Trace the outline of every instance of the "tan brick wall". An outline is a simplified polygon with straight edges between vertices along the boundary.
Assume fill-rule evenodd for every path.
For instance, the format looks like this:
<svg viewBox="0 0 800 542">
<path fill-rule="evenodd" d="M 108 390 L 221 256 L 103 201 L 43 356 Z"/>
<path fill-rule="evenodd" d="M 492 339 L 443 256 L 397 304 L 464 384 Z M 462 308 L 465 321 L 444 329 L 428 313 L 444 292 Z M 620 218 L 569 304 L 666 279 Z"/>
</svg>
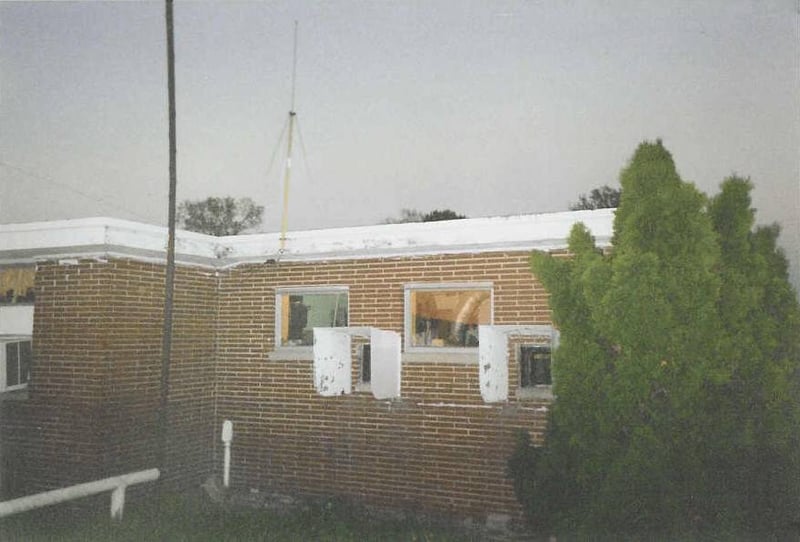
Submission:
<svg viewBox="0 0 800 542">
<path fill-rule="evenodd" d="M 105 261 L 81 261 L 76 264 L 40 263 L 36 275 L 36 302 L 34 316 L 34 360 L 28 400 L 14 406 L 14 422 L 9 409 L 4 409 L 2 424 L 24 422 L 25 437 L 20 445 L 30 457 L 25 464 L 29 491 L 47 488 L 155 466 L 157 408 L 159 400 L 165 266 L 121 260 Z M 210 466 L 213 410 L 214 346 L 214 325 L 217 307 L 217 274 L 194 269 L 179 269 L 176 276 L 176 288 L 171 377 L 169 459 L 166 477 L 177 482 L 200 482 Z"/>
<path fill-rule="evenodd" d="M 232 419 L 235 429 L 232 473 L 234 486 L 362 497 L 374 503 L 415 507 L 462 514 L 518 511 L 511 484 L 505 477 L 506 458 L 511 454 L 515 429 L 526 429 L 540 439 L 545 423 L 545 402 L 513 400 L 505 405 L 486 405 L 479 393 L 477 353 L 470 364 L 439 361 L 403 362 L 401 400 L 378 401 L 365 392 L 323 399 L 313 390 L 312 361 L 279 361 L 268 358 L 275 345 L 275 287 L 349 285 L 349 325 L 374 326 L 403 333 L 404 284 L 415 282 L 492 282 L 494 291 L 494 324 L 549 324 L 550 318 L 546 293 L 530 274 L 527 252 L 474 255 L 455 255 L 334 262 L 247 265 L 228 271 L 221 277 L 217 369 L 218 404 L 217 429 L 223 419 Z M 518 373 L 512 367 L 511 379 L 514 383 Z"/>
<path fill-rule="evenodd" d="M 321 398 L 313 389 L 311 360 L 269 360 L 274 344 L 276 287 L 342 285 L 349 287 L 349 323 L 404 332 L 404 284 L 415 282 L 492 282 L 495 324 L 548 324 L 550 319 L 546 293 L 529 271 L 527 252 L 305 263 L 250 264 L 217 273 L 180 267 L 177 274 L 171 398 L 170 479 L 185 483 L 199 483 L 208 472 L 221 470 L 219 431 L 223 418 L 235 423 L 232 476 L 234 487 L 356 497 L 380 504 L 462 514 L 519 511 L 505 469 L 516 429 L 524 429 L 541 439 L 546 417 L 546 400 L 517 400 L 512 383 L 510 402 L 487 406 L 480 397 L 476 353 L 469 364 L 435 358 L 431 361 L 404 361 L 401 399 L 378 402 L 367 391 L 334 398 Z M 4 428 L 9 427 L 5 411 L 26 422 L 14 432 L 16 446 L 27 450 L 25 468 L 33 488 L 51 487 L 154 465 L 160 364 L 164 266 L 113 259 L 107 262 L 82 261 L 75 265 L 41 263 L 37 269 L 33 372 L 29 401 L 0 410 Z M 512 362 L 510 380 L 516 383 L 517 371 Z"/>
</svg>

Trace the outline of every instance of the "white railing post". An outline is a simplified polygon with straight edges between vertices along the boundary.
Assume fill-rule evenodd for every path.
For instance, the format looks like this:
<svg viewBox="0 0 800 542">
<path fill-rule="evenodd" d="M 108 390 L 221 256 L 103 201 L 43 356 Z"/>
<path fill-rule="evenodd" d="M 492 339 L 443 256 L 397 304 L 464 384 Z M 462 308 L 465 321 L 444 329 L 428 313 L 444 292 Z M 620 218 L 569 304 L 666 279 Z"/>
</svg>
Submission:
<svg viewBox="0 0 800 542">
<path fill-rule="evenodd" d="M 126 485 L 120 484 L 111 492 L 111 500 L 110 511 L 112 520 L 122 521 L 125 498 Z"/>
</svg>

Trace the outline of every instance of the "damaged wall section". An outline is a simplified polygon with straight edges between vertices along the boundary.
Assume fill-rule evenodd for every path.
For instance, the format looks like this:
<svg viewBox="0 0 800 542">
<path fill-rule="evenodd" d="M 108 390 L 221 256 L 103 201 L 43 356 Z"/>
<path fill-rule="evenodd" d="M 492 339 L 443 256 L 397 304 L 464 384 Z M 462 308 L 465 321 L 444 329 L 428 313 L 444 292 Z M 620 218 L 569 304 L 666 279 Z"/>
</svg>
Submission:
<svg viewBox="0 0 800 542">
<path fill-rule="evenodd" d="M 558 344 L 558 331 L 549 325 L 498 325 L 494 326 L 479 326 L 479 376 L 481 395 L 485 402 L 489 403 L 506 402 L 509 397 L 509 338 L 514 337 L 518 339 L 527 338 L 537 342 L 545 341 L 554 350 Z"/>
<path fill-rule="evenodd" d="M 246 264 L 224 271 L 221 276 L 217 355 L 217 427 L 230 418 L 238 429 L 230 482 L 235 488 L 346 497 L 365 500 L 380 506 L 412 507 L 459 515 L 484 515 L 488 512 L 515 513 L 519 511 L 512 485 L 505 475 L 505 460 L 512 453 L 517 430 L 529 431 L 538 442 L 544 436 L 548 400 L 520 398 L 512 388 L 505 403 L 485 403 L 481 395 L 477 349 L 398 353 L 405 324 L 405 286 L 409 284 L 492 283 L 495 325 L 550 325 L 547 293 L 530 273 L 528 251 L 485 253 L 270 264 Z M 329 288 L 334 284 L 349 289 L 349 326 L 365 330 L 335 344 L 336 355 L 324 360 L 335 375 L 325 382 L 347 383 L 346 368 L 350 364 L 349 390 L 346 384 L 318 393 L 320 356 L 300 345 L 293 351 L 276 343 L 277 291 L 288 288 Z M 372 369 L 370 387 L 359 387 L 358 349 L 369 339 Z M 516 381 L 520 375 L 514 364 L 508 366 L 508 381 Z M 340 335 L 334 327 L 321 335 Z M 392 354 L 384 357 L 379 351 L 384 348 Z M 385 358 L 388 369 L 378 367 Z M 387 401 L 400 390 L 400 396 Z"/>
<path fill-rule="evenodd" d="M 314 382 L 316 391 L 322 396 L 326 397 L 352 393 L 353 356 L 352 337 L 368 338 L 371 349 L 371 376 L 370 389 L 375 399 L 392 399 L 400 396 L 401 380 L 401 335 L 396 332 L 370 327 L 339 327 L 337 328 L 314 328 L 313 361 Z"/>
</svg>

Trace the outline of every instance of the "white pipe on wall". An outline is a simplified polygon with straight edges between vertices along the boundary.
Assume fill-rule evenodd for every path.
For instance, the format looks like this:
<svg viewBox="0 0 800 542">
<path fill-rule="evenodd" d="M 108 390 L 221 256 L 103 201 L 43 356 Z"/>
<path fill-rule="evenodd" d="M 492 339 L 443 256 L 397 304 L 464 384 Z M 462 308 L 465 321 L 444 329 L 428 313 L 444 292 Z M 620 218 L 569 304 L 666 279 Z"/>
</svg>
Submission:
<svg viewBox="0 0 800 542">
<path fill-rule="evenodd" d="M 233 432 L 233 426 L 231 420 L 225 420 L 223 423 L 221 439 L 224 445 L 223 484 L 225 488 L 229 487 L 230 467 L 231 452 L 230 451 Z"/>
</svg>

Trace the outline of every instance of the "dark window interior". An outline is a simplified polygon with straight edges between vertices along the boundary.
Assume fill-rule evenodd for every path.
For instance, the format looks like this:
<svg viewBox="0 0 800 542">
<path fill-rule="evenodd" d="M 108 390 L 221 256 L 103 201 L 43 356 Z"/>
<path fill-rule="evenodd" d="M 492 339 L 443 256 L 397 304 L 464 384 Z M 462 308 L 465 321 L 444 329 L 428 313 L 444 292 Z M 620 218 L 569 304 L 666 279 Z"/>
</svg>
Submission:
<svg viewBox="0 0 800 542">
<path fill-rule="evenodd" d="M 541 345 L 525 345 L 520 347 L 519 354 L 520 376 L 520 385 L 522 388 L 539 386 L 552 384 L 551 369 L 551 350 L 549 346 Z"/>
</svg>

